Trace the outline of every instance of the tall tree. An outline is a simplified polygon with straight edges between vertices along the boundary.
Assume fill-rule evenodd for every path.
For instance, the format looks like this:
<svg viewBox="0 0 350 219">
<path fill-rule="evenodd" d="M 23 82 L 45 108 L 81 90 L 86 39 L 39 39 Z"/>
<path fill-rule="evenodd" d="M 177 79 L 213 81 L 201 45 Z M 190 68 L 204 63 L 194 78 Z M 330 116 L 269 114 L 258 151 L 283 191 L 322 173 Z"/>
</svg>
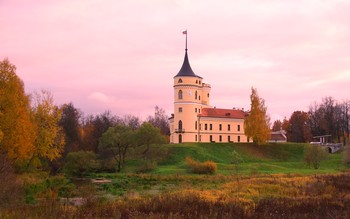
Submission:
<svg viewBox="0 0 350 219">
<path fill-rule="evenodd" d="M 308 142 L 312 140 L 311 128 L 310 127 L 308 123 L 309 119 L 308 113 L 300 111 L 294 111 L 289 120 L 289 126 L 287 130 L 288 141 L 293 142 Z"/>
<path fill-rule="evenodd" d="M 72 102 L 68 104 L 64 104 L 62 107 L 62 115 L 61 119 L 59 123 L 60 125 L 63 129 L 65 135 L 66 141 L 65 145 L 64 154 L 65 155 L 70 152 L 74 151 L 78 151 L 81 150 L 80 145 L 81 141 L 80 134 L 80 122 L 82 115 L 82 114 L 79 109 L 75 108 Z"/>
<path fill-rule="evenodd" d="M 40 166 L 43 160 L 47 160 L 51 161 L 60 157 L 62 152 L 63 152 L 65 139 L 62 128 L 58 125 L 63 111 L 54 105 L 53 98 L 50 92 L 46 91 L 41 91 L 41 93 L 34 93 L 32 112 L 32 115 L 34 122 L 36 134 L 35 141 L 35 150 L 31 160 L 31 164 L 35 166 Z"/>
<path fill-rule="evenodd" d="M 23 82 L 21 80 L 16 74 L 16 69 L 15 65 L 11 64 L 7 58 L 0 62 L 0 129 L 2 133 L 2 139 L 0 142 L 0 153 L 3 153 L 7 155 L 9 159 L 20 162 L 25 161 L 31 157 L 34 151 L 33 137 L 34 139 L 33 125 L 30 118 L 30 102 L 29 97 L 25 94 Z"/>
<path fill-rule="evenodd" d="M 265 107 L 265 103 L 264 99 L 260 98 L 258 94 L 257 89 L 253 88 L 252 89 L 252 93 L 250 97 L 251 101 L 251 109 L 249 115 L 245 120 L 244 122 L 245 132 L 248 138 L 252 138 L 255 145 L 256 144 L 261 144 L 265 142 L 269 139 L 270 135 L 270 125 L 269 123 L 270 119 L 266 113 L 267 111 L 267 107 Z"/>
<path fill-rule="evenodd" d="M 166 116 L 165 110 L 157 106 L 155 106 L 155 111 L 154 116 L 148 116 L 147 120 L 146 121 L 150 123 L 155 127 L 159 128 L 162 135 L 170 135 L 170 129 L 167 114 Z"/>
<path fill-rule="evenodd" d="M 127 152 L 135 143 L 135 132 L 130 127 L 121 125 L 114 126 L 116 127 L 111 127 L 104 133 L 100 139 L 99 145 L 99 149 L 100 153 L 106 156 L 105 159 L 109 159 L 112 158 L 116 160 L 117 166 L 117 171 L 120 172 L 124 165 Z"/>
</svg>

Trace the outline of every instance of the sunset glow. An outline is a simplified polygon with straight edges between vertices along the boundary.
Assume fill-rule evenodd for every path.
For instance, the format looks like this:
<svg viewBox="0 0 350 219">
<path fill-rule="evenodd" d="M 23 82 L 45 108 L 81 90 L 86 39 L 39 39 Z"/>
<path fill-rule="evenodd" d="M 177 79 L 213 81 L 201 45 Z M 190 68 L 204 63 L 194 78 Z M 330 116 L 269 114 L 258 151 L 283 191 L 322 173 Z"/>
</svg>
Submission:
<svg viewBox="0 0 350 219">
<path fill-rule="evenodd" d="M 52 1 L 36 0 L 29 1 L 13 0 L 1 0 L 0 5 L 0 61 L 7 57 L 17 68 L 17 74 L 23 80 L 28 93 L 44 89 L 51 91 L 57 104 L 72 102 L 86 114 L 94 114 L 108 110 L 117 115 L 132 114 L 144 118 L 154 112 L 154 106 L 158 105 L 170 115 L 173 111 L 173 76 L 177 74 L 183 62 L 185 45 L 185 36 L 181 33 L 187 29 L 189 61 L 194 72 L 204 78 L 204 82 L 211 84 L 211 105 L 223 108 L 231 108 L 236 107 L 249 109 L 251 86 L 256 88 L 263 99 L 273 120 L 287 118 L 296 110 L 308 110 L 309 105 L 315 101 L 320 102 L 323 97 L 331 96 L 340 101 L 349 99 L 350 69 L 350 1 L 335 0 L 331 1 L 299 0 L 294 1 L 228 0 L 213 1 L 205 0 L 175 0 L 171 1 L 153 0 L 144 1 L 136 0 L 125 1 L 69 0 Z"/>
</svg>

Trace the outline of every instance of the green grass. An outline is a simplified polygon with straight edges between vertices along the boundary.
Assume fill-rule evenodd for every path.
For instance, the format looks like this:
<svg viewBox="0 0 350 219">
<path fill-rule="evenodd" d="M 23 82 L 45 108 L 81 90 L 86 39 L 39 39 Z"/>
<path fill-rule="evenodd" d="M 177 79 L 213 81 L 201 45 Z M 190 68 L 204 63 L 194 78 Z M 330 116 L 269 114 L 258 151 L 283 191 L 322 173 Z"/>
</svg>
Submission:
<svg viewBox="0 0 350 219">
<path fill-rule="evenodd" d="M 333 173 L 341 171 L 345 168 L 341 163 L 342 155 L 341 153 L 330 154 L 327 160 L 323 161 L 319 169 L 315 171 L 312 167 L 308 167 L 303 161 L 304 151 L 305 144 L 291 143 L 267 144 L 258 146 L 247 143 L 232 144 L 224 143 L 186 143 L 182 144 L 169 144 L 162 146 L 169 150 L 170 154 L 169 158 L 159 164 L 157 168 L 151 173 L 158 174 L 187 174 L 187 169 L 185 159 L 188 156 L 194 159 L 202 162 L 208 160 L 215 161 L 218 165 L 218 174 L 231 174 L 234 172 L 234 168 L 231 162 L 232 158 L 231 154 L 234 150 L 242 157 L 242 161 L 239 165 L 239 173 L 244 174 L 260 174 L 297 173 L 302 174 L 325 173 Z"/>
</svg>

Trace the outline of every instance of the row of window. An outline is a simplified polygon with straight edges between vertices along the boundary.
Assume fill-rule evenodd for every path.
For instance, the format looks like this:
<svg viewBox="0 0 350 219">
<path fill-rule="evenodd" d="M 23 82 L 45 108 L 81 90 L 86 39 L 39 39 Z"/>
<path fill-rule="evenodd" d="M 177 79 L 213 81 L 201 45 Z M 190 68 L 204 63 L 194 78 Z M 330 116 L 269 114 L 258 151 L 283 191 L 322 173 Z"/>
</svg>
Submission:
<svg viewBox="0 0 350 219">
<path fill-rule="evenodd" d="M 227 131 L 231 131 L 231 126 L 229 123 L 227 126 Z M 222 124 L 219 124 L 219 131 L 222 131 L 223 127 Z M 204 130 L 208 130 L 208 124 L 204 124 Z M 209 124 L 209 130 L 213 130 L 213 124 Z M 240 130 L 241 132 L 241 127 L 238 123 L 237 128 L 238 133 Z M 195 130 L 197 130 L 197 121 L 195 121 Z M 201 127 L 201 123 L 199 129 L 202 130 Z"/>
<path fill-rule="evenodd" d="M 181 119 L 178 123 L 178 129 L 181 130 L 182 130 L 182 123 Z M 231 131 L 231 126 L 232 125 L 228 124 L 227 129 L 227 131 Z M 195 129 L 196 131 L 198 127 L 198 123 L 196 120 L 195 122 Z M 208 124 L 204 124 L 204 130 L 208 130 Z M 209 130 L 213 130 L 213 124 L 209 124 Z M 240 130 L 241 132 L 241 127 L 238 123 L 237 128 L 238 133 Z M 219 124 L 219 131 L 222 131 L 222 124 Z M 200 131 L 201 129 L 202 131 L 201 127 L 201 123 L 199 126 Z"/>
<path fill-rule="evenodd" d="M 209 137 L 209 141 L 211 142 L 215 142 L 215 140 L 211 134 Z M 219 142 L 223 142 L 223 138 L 222 135 L 219 135 Z M 227 142 L 234 142 L 232 141 L 231 140 L 231 136 L 227 136 Z M 237 142 L 241 142 L 241 136 L 237 136 Z M 195 136 L 195 140 L 197 143 L 198 139 L 198 137 L 196 134 Z M 201 135 L 199 135 L 199 141 L 201 141 Z"/>
<path fill-rule="evenodd" d="M 201 84 L 201 81 L 200 80 L 196 80 L 195 84 L 196 83 L 197 84 Z M 183 82 L 181 78 L 178 80 L 178 83 L 182 83 Z"/>
</svg>

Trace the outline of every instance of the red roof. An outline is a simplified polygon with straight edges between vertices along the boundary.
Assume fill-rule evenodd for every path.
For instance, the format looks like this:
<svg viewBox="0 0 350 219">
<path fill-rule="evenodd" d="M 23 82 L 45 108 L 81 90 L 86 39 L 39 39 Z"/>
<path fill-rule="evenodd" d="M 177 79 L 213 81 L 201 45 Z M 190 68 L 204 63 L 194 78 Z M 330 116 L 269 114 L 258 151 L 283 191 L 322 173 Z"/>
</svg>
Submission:
<svg viewBox="0 0 350 219">
<path fill-rule="evenodd" d="M 248 117 L 248 113 L 244 112 L 243 110 L 229 109 L 210 108 L 203 108 L 201 114 L 198 114 L 199 117 L 212 117 L 227 118 L 244 119 L 247 115 Z"/>
</svg>

